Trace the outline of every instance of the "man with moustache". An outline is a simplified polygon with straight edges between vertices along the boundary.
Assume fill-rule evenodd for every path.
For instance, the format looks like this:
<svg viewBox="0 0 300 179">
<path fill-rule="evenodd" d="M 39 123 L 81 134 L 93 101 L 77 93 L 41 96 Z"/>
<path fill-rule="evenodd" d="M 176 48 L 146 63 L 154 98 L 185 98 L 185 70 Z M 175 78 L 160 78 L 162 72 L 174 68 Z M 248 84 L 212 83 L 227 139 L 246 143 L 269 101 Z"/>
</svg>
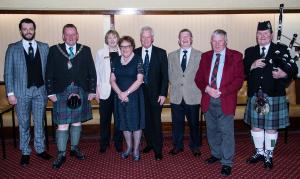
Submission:
<svg viewBox="0 0 300 179">
<path fill-rule="evenodd" d="M 53 157 L 45 151 L 45 146 L 44 142 L 45 138 L 44 133 L 44 119 L 45 107 L 47 103 L 47 97 L 45 87 L 45 69 L 47 61 L 48 50 L 49 50 L 48 44 L 40 42 L 35 40 L 35 35 L 36 25 L 34 21 L 28 18 L 20 20 L 19 27 L 20 33 L 22 37 L 22 40 L 11 44 L 8 47 L 5 58 L 4 77 L 8 100 L 11 105 L 15 105 L 17 117 L 19 125 L 20 141 L 20 149 L 22 153 L 21 161 L 20 162 L 21 166 L 25 166 L 29 164 L 31 151 L 29 144 L 30 140 L 30 120 L 32 114 L 34 125 L 34 145 L 37 156 L 45 160 L 49 160 Z"/>
<path fill-rule="evenodd" d="M 206 121 L 208 143 L 211 151 L 211 157 L 205 160 L 205 164 L 212 164 L 218 161 L 222 163 L 221 174 L 228 177 L 231 173 L 235 148 L 234 131 L 234 116 L 237 100 L 237 94 L 243 83 L 244 79 L 244 72 L 242 56 L 240 52 L 227 48 L 227 33 L 221 29 L 216 29 L 211 36 L 211 42 L 212 50 L 202 54 L 199 68 L 196 75 L 195 81 L 202 93 L 201 105 L 201 109 L 204 114 Z"/>
<path fill-rule="evenodd" d="M 167 55 L 165 50 L 160 48 L 153 45 L 154 39 L 154 33 L 152 27 L 146 26 L 142 28 L 140 34 L 140 39 L 142 47 L 136 49 L 134 52 L 142 57 L 143 61 L 144 73 L 144 82 L 142 86 L 144 94 L 145 102 L 145 126 L 144 133 L 146 141 L 147 146 L 143 149 L 143 153 L 149 153 L 153 148 L 155 156 L 155 160 L 161 160 L 163 156 L 162 154 L 163 140 L 162 128 L 161 119 L 162 106 L 167 96 L 168 88 L 168 66 Z"/>
<path fill-rule="evenodd" d="M 52 166 L 53 169 L 59 169 L 66 160 L 66 146 L 70 132 L 70 141 L 71 147 L 70 156 L 75 157 L 79 160 L 83 160 L 86 158 L 79 148 L 79 143 L 81 132 L 81 123 L 92 119 L 92 113 L 90 101 L 96 96 L 96 72 L 90 48 L 81 44 L 77 43 L 79 36 L 76 26 L 72 24 L 66 24 L 63 28 L 63 32 L 62 36 L 64 43 L 52 46 L 49 51 L 48 60 L 46 70 L 46 87 L 49 99 L 54 103 L 54 115 L 53 117 L 54 123 L 58 125 L 56 132 L 56 140 L 58 152 L 57 157 Z"/>
<path fill-rule="evenodd" d="M 185 122 L 185 118 L 187 118 L 188 123 L 190 131 L 190 139 L 189 146 L 191 150 L 193 155 L 196 157 L 201 155 L 199 148 L 200 146 L 199 118 L 199 112 L 201 96 L 201 91 L 197 87 L 194 81 L 197 70 L 198 69 L 201 57 L 201 51 L 192 48 L 193 37 L 192 32 L 188 29 L 183 29 L 179 32 L 178 39 L 178 43 L 181 48 L 172 52 L 168 55 L 168 68 L 170 87 L 171 115 L 172 113 L 172 128 L 173 148 L 168 154 L 175 155 L 183 151 L 184 145 L 183 145 Z"/>
</svg>

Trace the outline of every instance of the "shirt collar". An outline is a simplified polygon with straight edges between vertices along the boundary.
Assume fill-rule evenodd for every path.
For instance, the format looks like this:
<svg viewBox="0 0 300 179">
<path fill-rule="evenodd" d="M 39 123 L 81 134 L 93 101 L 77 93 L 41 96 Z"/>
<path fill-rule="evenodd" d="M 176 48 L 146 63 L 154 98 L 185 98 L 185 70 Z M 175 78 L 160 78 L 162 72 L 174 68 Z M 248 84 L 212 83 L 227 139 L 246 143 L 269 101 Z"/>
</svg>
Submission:
<svg viewBox="0 0 300 179">
<path fill-rule="evenodd" d="M 265 52 L 267 52 L 269 48 L 271 43 L 268 44 L 264 46 L 260 46 L 260 50 L 263 48 L 261 47 L 265 47 Z"/>
<path fill-rule="evenodd" d="M 222 55 L 221 56 L 221 57 L 225 57 L 226 48 L 225 48 L 220 52 L 218 53 Z M 214 51 L 214 55 L 215 57 L 217 53 L 215 52 Z"/>
<path fill-rule="evenodd" d="M 152 50 L 152 45 L 147 49 L 143 47 L 142 46 L 142 50 L 145 54 L 147 52 L 144 50 L 148 50 L 148 54 L 151 54 Z"/>
<path fill-rule="evenodd" d="M 192 47 L 190 47 L 186 49 L 182 48 L 181 49 L 181 53 L 185 53 L 182 51 L 186 50 L 188 54 L 189 52 L 190 54 Z"/>
<path fill-rule="evenodd" d="M 33 48 L 37 47 L 37 43 L 35 39 L 34 41 L 34 39 L 30 41 L 23 39 L 22 38 L 22 43 L 24 47 L 28 47 L 27 46 L 29 47 L 29 43 L 32 43 Z"/>
</svg>

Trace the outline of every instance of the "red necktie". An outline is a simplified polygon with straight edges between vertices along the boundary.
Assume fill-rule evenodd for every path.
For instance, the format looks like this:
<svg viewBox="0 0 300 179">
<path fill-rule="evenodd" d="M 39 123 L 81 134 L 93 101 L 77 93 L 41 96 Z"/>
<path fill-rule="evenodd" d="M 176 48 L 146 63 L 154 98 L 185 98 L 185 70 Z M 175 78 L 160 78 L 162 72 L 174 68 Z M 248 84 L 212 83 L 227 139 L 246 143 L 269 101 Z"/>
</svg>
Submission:
<svg viewBox="0 0 300 179">
<path fill-rule="evenodd" d="M 217 89 L 217 78 L 218 68 L 220 60 L 220 55 L 222 54 L 216 54 L 216 58 L 217 56 L 214 66 L 213 71 L 211 77 L 211 87 L 215 89 Z"/>
</svg>

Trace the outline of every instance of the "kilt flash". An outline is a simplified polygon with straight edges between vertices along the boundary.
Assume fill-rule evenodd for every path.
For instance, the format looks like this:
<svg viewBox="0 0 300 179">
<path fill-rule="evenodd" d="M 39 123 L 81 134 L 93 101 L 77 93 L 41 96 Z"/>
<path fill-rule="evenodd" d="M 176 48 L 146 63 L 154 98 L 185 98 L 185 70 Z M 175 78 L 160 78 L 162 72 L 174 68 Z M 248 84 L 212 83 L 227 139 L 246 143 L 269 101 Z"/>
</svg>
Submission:
<svg viewBox="0 0 300 179">
<path fill-rule="evenodd" d="M 88 100 L 88 94 L 81 88 L 70 84 L 64 92 L 57 94 L 56 93 L 57 100 L 54 104 L 53 115 L 53 119 L 55 124 L 69 124 L 79 122 L 84 122 L 92 119 L 92 114 L 91 105 L 89 101 Z M 81 106 L 76 109 L 70 109 L 67 105 L 67 100 L 69 96 L 71 93 L 75 93 L 79 94 L 82 101 L 82 102 Z"/>
<path fill-rule="evenodd" d="M 270 105 L 270 111 L 265 115 L 260 115 L 256 112 L 254 107 L 256 99 L 256 95 L 252 97 L 248 98 L 247 106 L 245 111 L 244 122 L 248 124 L 252 127 L 264 129 L 269 130 L 274 130 L 278 129 L 285 128 L 290 125 L 288 116 L 288 112 L 287 101 L 285 96 L 275 97 L 267 97 Z"/>
</svg>

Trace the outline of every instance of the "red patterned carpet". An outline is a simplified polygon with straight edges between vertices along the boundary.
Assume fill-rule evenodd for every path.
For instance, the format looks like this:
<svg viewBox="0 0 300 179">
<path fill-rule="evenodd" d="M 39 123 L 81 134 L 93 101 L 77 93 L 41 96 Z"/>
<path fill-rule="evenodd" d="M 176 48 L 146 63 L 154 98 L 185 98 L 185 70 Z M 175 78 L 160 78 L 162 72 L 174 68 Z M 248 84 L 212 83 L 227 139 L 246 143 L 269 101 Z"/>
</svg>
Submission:
<svg viewBox="0 0 300 179">
<path fill-rule="evenodd" d="M 44 161 L 31 154 L 30 165 L 24 168 L 19 165 L 20 153 L 17 149 L 13 148 L 13 144 L 8 142 L 7 149 L 7 160 L 0 159 L 0 178 L 92 178 L 101 178 L 105 179 L 116 178 L 120 179 L 125 178 L 167 178 L 172 179 L 193 178 L 225 178 L 220 175 L 221 164 L 217 163 L 209 166 L 202 162 L 210 155 L 208 146 L 205 139 L 201 150 L 202 154 L 201 157 L 195 158 L 188 148 L 188 139 L 185 139 L 185 148 L 184 152 L 174 156 L 169 155 L 168 152 L 171 148 L 172 143 L 170 138 L 166 138 L 163 151 L 164 155 L 163 161 L 155 161 L 152 153 L 142 155 L 142 159 L 136 163 L 130 158 L 123 160 L 118 153 L 115 152 L 113 146 L 104 154 L 98 154 L 98 141 L 95 139 L 86 139 L 84 138 L 81 143 L 81 148 L 87 156 L 87 160 L 79 161 L 73 158 L 67 157 L 67 161 L 61 169 L 57 170 L 52 170 L 51 166 L 53 160 L 49 161 Z M 226 178 L 266 178 L 270 179 L 279 178 L 300 178 L 300 133 L 290 133 L 288 144 L 283 144 L 283 136 L 281 133 L 274 155 L 274 167 L 272 171 L 265 171 L 262 163 L 254 165 L 249 165 L 245 163 L 246 158 L 252 153 L 253 147 L 249 135 L 243 134 L 236 135 L 236 152 L 233 170 L 231 176 Z M 56 155 L 56 148 L 54 144 L 50 144 L 50 153 Z M 1 150 L 0 156 L 3 155 Z"/>
</svg>

